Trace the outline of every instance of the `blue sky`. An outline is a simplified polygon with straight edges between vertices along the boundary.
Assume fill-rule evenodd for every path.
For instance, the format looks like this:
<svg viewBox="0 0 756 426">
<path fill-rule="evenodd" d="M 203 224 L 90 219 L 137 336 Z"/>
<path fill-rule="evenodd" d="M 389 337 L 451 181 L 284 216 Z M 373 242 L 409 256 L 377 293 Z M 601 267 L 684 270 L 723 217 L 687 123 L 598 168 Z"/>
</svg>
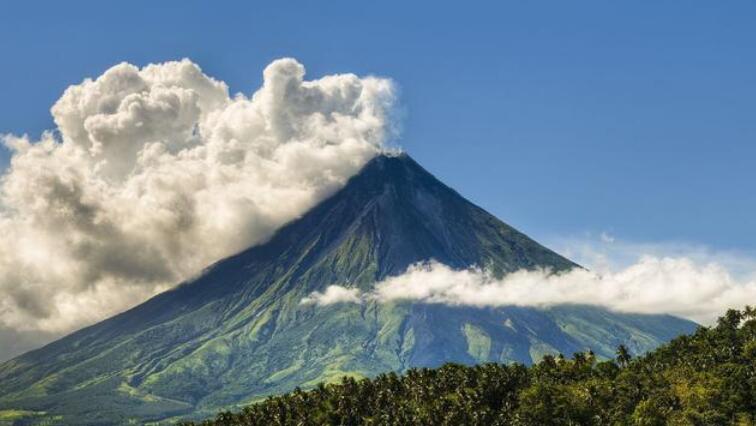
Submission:
<svg viewBox="0 0 756 426">
<path fill-rule="evenodd" d="M 53 125 L 48 109 L 67 86 L 98 75 L 121 60 L 139 65 L 187 57 L 201 65 L 206 73 L 227 82 L 233 91 L 251 92 L 260 85 L 262 68 L 276 57 L 293 56 L 306 65 L 309 78 L 342 71 L 392 77 L 401 87 L 405 121 L 400 146 L 441 179 L 509 223 L 541 239 L 606 231 L 622 240 L 695 242 L 721 250 L 756 251 L 756 119 L 756 2 L 655 1 L 499 2 L 481 3 L 349 2 L 341 1 L 244 4 L 199 2 L 28 2 L 4 3 L 0 12 L 0 132 L 37 134 Z"/>
</svg>

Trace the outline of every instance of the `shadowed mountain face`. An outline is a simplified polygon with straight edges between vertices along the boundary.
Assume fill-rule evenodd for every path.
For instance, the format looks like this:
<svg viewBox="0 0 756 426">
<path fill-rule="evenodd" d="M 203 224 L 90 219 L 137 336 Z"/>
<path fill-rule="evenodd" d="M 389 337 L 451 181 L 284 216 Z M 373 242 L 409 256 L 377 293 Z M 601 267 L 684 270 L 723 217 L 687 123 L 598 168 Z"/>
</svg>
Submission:
<svg viewBox="0 0 756 426">
<path fill-rule="evenodd" d="M 668 316 L 626 315 L 585 306 L 564 306 L 544 310 L 510 307 L 487 309 L 404 303 L 341 304 L 328 306 L 303 306 L 299 301 L 310 293 L 336 283 L 368 290 L 378 279 L 402 273 L 411 263 L 433 259 L 456 268 L 484 266 L 500 275 L 523 268 L 548 267 L 558 271 L 577 266 L 478 208 L 434 178 L 406 155 L 376 157 L 338 193 L 280 231 L 268 242 L 210 266 L 200 276 L 119 315 L 0 365 L 0 410 L 37 411 L 36 420 L 55 418 L 58 423 L 108 424 L 211 414 L 220 408 L 248 403 L 265 395 L 313 385 L 345 375 L 366 376 L 418 366 L 436 366 L 446 362 L 476 363 L 485 361 L 530 363 L 546 353 L 571 353 L 590 348 L 600 356 L 610 357 L 621 342 L 639 353 L 695 328 L 694 323 Z"/>
</svg>

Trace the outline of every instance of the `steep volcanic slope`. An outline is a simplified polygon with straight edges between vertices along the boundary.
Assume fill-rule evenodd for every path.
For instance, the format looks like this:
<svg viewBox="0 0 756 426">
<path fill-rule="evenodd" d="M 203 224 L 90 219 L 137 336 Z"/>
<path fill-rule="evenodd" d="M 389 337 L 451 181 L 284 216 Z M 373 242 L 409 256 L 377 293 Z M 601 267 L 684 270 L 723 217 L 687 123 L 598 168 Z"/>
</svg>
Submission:
<svg viewBox="0 0 756 426">
<path fill-rule="evenodd" d="M 401 273 L 412 263 L 433 259 L 459 269 L 482 264 L 500 274 L 523 268 L 548 267 L 559 271 L 577 266 L 473 205 L 434 178 L 406 155 L 376 157 L 336 195 L 279 231 L 268 243 L 254 247 L 209 267 L 201 276 L 119 315 L 0 365 L 0 409 L 21 409 L 40 412 L 39 419 L 57 416 L 56 422 L 103 424 L 186 415 L 203 415 L 224 407 L 246 403 L 263 395 L 309 386 L 347 374 L 360 376 L 417 366 L 434 366 L 450 361 L 468 363 L 487 361 L 528 363 L 547 352 L 570 353 L 588 348 L 609 357 L 620 342 L 643 352 L 677 335 L 694 330 L 694 323 L 667 316 L 622 315 L 584 306 L 566 306 L 543 310 L 513 307 L 482 309 L 404 303 L 316 306 L 300 305 L 302 298 L 333 283 L 368 289 L 376 280 Z"/>
</svg>

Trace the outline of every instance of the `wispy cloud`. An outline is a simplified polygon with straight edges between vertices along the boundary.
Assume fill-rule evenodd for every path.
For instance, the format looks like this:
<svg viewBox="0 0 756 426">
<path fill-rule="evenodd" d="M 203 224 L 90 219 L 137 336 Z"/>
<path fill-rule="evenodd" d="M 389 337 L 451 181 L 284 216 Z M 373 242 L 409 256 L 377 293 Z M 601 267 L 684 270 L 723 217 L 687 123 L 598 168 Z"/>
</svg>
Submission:
<svg viewBox="0 0 756 426">
<path fill-rule="evenodd" d="M 361 298 L 360 290 L 356 288 L 348 288 L 336 285 L 329 285 L 324 292 L 313 291 L 309 296 L 302 299 L 300 304 L 305 305 L 317 305 L 322 306 L 340 303 L 361 303 L 362 299 Z"/>
<path fill-rule="evenodd" d="M 644 257 L 669 258 L 686 258 L 698 265 L 715 264 L 725 269 L 738 280 L 750 280 L 756 278 L 756 253 L 731 249 L 713 248 L 704 244 L 681 241 L 636 241 L 625 239 L 605 231 L 596 233 L 586 233 L 578 235 L 545 237 L 543 241 L 547 246 L 593 271 L 602 273 L 615 271 L 628 267 Z"/>
<path fill-rule="evenodd" d="M 355 289 L 329 287 L 327 292 L 335 295 L 349 289 L 351 298 L 338 300 L 342 302 L 372 301 L 385 302 L 405 300 L 420 303 L 434 303 L 458 306 L 493 307 L 513 305 L 517 306 L 546 307 L 562 304 L 582 304 L 600 306 L 614 311 L 653 314 L 671 314 L 709 325 L 728 308 L 740 308 L 749 303 L 756 303 L 756 281 L 752 274 L 732 273 L 725 264 L 742 267 L 751 263 L 746 259 L 709 254 L 708 257 L 727 261 L 723 263 L 704 259 L 703 250 L 689 253 L 693 257 L 678 257 L 642 255 L 632 263 L 621 267 L 615 266 L 622 260 L 613 260 L 596 252 L 591 255 L 601 263 L 600 271 L 580 269 L 555 274 L 548 270 L 521 270 L 498 278 L 483 269 L 456 270 L 435 261 L 413 265 L 403 274 L 377 282 L 370 292 L 358 294 Z M 320 305 L 328 304 L 331 298 L 319 297 Z"/>
</svg>

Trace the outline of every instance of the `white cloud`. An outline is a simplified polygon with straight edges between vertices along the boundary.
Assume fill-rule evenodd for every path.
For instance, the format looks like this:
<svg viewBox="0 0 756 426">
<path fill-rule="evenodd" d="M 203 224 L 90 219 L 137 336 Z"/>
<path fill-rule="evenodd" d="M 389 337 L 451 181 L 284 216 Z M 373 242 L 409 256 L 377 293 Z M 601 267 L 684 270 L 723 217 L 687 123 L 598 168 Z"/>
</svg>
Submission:
<svg viewBox="0 0 756 426">
<path fill-rule="evenodd" d="M 305 305 L 317 305 L 322 306 L 340 303 L 361 303 L 360 292 L 358 288 L 347 288 L 336 285 L 331 285 L 326 288 L 325 292 L 312 292 L 309 296 L 302 299 L 300 304 Z"/>
<path fill-rule="evenodd" d="M 632 265 L 614 272 L 598 273 L 579 268 L 556 274 L 546 270 L 522 270 L 497 278 L 488 272 L 480 269 L 456 270 L 436 262 L 413 265 L 404 274 L 378 282 L 370 293 L 359 295 L 358 300 L 376 300 L 380 302 L 403 300 L 425 303 L 437 303 L 458 306 L 493 307 L 510 305 L 519 306 L 546 307 L 562 304 L 580 304 L 595 305 L 621 312 L 676 315 L 707 324 L 712 322 L 729 308 L 740 308 L 756 300 L 756 280 L 737 280 L 723 266 L 713 263 L 700 265 L 687 258 L 662 258 L 645 256 Z"/>
<path fill-rule="evenodd" d="M 370 159 L 383 150 L 396 131 L 392 118 L 395 90 L 391 80 L 343 74 L 306 82 L 304 67 L 291 58 L 274 61 L 265 69 L 263 86 L 250 97 L 240 94 L 230 97 L 225 83 L 209 78 L 190 60 L 137 67 L 126 63 L 115 66 L 99 77 L 68 88 L 52 109 L 58 132 L 47 132 L 36 142 L 25 136 L 4 135 L 3 141 L 12 151 L 11 165 L 2 178 L 0 196 L 0 326 L 11 329 L 63 333 L 133 305 L 187 277 L 213 261 L 270 238 L 273 232 L 337 190 Z"/>
<path fill-rule="evenodd" d="M 573 236 L 547 237 L 543 239 L 547 246 L 555 250 L 566 257 L 594 271 L 601 273 L 608 273 L 629 267 L 643 257 L 672 258 L 686 258 L 699 265 L 716 264 L 724 268 L 738 280 L 756 280 L 756 253 L 722 249 L 714 249 L 703 244 L 678 241 L 647 242 L 635 241 L 613 237 L 613 241 L 608 241 L 600 234 L 594 234 L 588 233 L 580 236 Z"/>
</svg>

